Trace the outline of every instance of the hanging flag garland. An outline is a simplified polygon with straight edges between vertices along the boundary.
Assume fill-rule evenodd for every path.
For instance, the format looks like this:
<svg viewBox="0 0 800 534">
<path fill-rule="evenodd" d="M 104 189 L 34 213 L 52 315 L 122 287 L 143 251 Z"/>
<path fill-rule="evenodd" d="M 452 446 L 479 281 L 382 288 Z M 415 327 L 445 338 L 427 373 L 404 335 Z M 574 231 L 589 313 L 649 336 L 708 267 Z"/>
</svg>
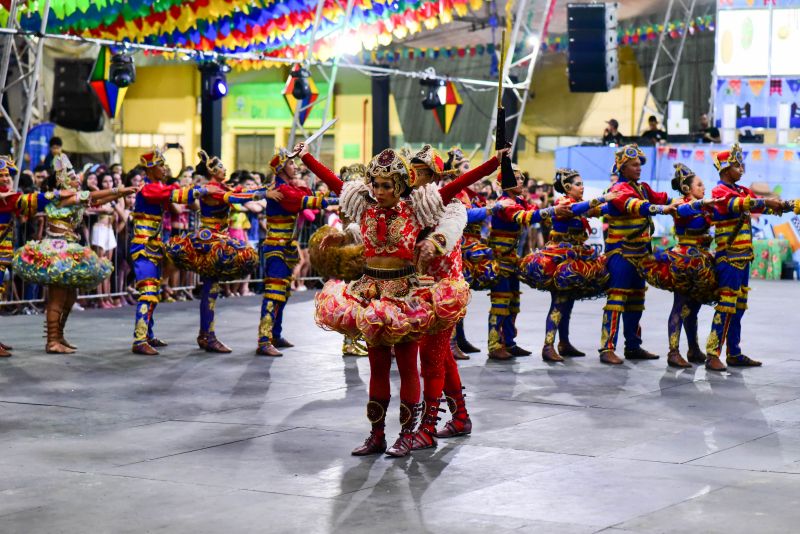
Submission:
<svg viewBox="0 0 800 534">
<path fill-rule="evenodd" d="M 126 87 L 122 88 L 112 83 L 109 79 L 109 72 L 112 54 L 108 47 L 101 47 L 101 49 L 90 77 L 88 81 L 92 89 L 97 96 L 106 114 L 110 118 L 115 118 L 120 112 L 124 98 L 128 88 Z"/>
</svg>

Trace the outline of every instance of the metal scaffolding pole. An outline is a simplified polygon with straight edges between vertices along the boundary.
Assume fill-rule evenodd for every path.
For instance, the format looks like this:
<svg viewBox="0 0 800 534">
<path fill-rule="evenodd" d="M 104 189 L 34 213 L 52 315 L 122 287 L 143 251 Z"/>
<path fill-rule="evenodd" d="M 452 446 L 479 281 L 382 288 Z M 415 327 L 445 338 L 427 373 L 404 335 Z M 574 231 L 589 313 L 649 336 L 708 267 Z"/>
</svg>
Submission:
<svg viewBox="0 0 800 534">
<path fill-rule="evenodd" d="M 318 0 L 313 27 L 311 32 L 305 59 L 301 65 L 301 68 L 307 68 L 310 64 L 312 59 L 314 46 L 316 41 L 317 34 L 322 17 L 325 0 Z M 305 131 L 299 120 L 301 109 L 301 101 L 298 101 L 295 107 L 288 145 L 289 150 L 295 145 L 297 130 Z"/>
<path fill-rule="evenodd" d="M 549 22 L 556 4 L 556 0 L 544 0 L 542 12 L 537 11 L 532 3 L 538 0 L 518 0 L 514 17 L 509 48 L 501 73 L 504 88 L 511 90 L 518 103 L 518 108 L 516 112 L 506 117 L 506 124 L 513 124 L 513 134 L 510 138 L 512 150 L 516 147 L 527 101 L 529 97 L 537 60 L 543 43 L 547 35 Z M 497 109 L 493 108 L 492 116 L 484 147 L 484 158 L 488 159 L 494 147 L 494 138 L 497 122 Z M 517 83 L 513 83 L 510 76 L 512 70 L 525 66 L 525 77 L 523 81 Z M 523 20 L 523 16 L 534 9 L 532 17 L 540 16 L 538 20 L 532 21 L 530 26 Z M 515 61 L 514 54 L 520 48 L 532 47 L 530 51 Z"/>
<path fill-rule="evenodd" d="M 645 98 L 640 115 L 637 127 L 637 132 L 641 132 L 647 115 L 656 113 L 664 115 L 673 90 L 675 81 L 680 64 L 690 23 L 694 13 L 697 0 L 669 0 L 658 42 L 657 49 L 650 72 Z M 669 31 L 668 27 L 669 21 L 674 19 L 676 12 L 683 14 L 681 18 L 684 22 L 684 31 L 676 47 L 671 39 L 667 39 Z M 668 89 L 664 98 L 660 100 L 653 95 L 653 88 L 660 83 L 669 81 Z M 669 73 L 657 76 L 658 67 L 662 65 L 671 66 Z"/>
<path fill-rule="evenodd" d="M 339 55 L 333 60 L 333 64 L 331 68 L 331 72 L 327 80 L 328 84 L 328 91 L 325 100 L 325 105 L 322 118 L 323 125 L 327 121 L 333 104 L 335 85 L 341 56 Z M 344 19 L 340 31 L 340 38 L 347 39 L 348 35 L 350 21 L 355 1 L 356 0 L 347 0 Z M 316 158 L 318 158 L 323 144 L 322 136 L 317 143 L 312 148 L 312 152 Z"/>
<path fill-rule="evenodd" d="M 516 146 L 523 119 L 526 106 L 529 99 L 531 82 L 532 83 L 536 64 L 541 47 L 547 35 L 549 21 L 556 4 L 556 0 L 547 0 L 542 19 L 538 22 L 538 26 L 531 35 L 535 37 L 534 45 L 530 55 L 516 62 L 521 65 L 526 59 L 528 62 L 524 87 L 522 94 L 516 93 L 519 103 L 518 112 L 507 119 L 514 119 L 514 131 L 511 142 L 512 144 L 511 148 L 512 154 Z M 525 41 L 527 45 L 528 36 Z"/>
<path fill-rule="evenodd" d="M 3 37 L 3 47 L 2 56 L 0 59 L 0 101 L 5 92 L 8 72 L 10 64 L 11 52 L 14 46 L 15 35 L 9 34 Z M 16 22 L 16 17 L 18 0 L 12 0 L 9 9 L 9 16 L 7 24 L 7 29 L 14 29 Z"/>
<path fill-rule="evenodd" d="M 47 24 L 50 7 L 50 0 L 45 0 L 44 9 L 40 30 L 40 34 L 37 39 L 34 58 L 33 59 L 33 69 L 30 77 L 24 113 L 24 117 L 20 133 L 20 139 L 16 154 L 16 160 L 20 166 L 23 164 L 26 143 L 32 115 L 41 68 L 41 57 L 43 52 L 44 40 L 44 35 L 47 29 Z M 18 173 L 14 180 L 14 187 L 17 187 L 19 179 L 21 173 Z"/>
</svg>

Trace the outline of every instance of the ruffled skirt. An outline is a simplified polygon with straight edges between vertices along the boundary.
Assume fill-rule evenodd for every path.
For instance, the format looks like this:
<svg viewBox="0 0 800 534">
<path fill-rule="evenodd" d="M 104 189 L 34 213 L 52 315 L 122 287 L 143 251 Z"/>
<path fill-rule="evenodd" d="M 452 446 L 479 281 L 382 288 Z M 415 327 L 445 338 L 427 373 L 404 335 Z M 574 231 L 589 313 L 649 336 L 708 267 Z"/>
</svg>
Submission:
<svg viewBox="0 0 800 534">
<path fill-rule="evenodd" d="M 349 283 L 334 280 L 328 281 L 316 297 L 316 322 L 321 328 L 338 332 L 351 337 L 363 335 L 369 345 L 389 346 L 402 342 L 416 340 L 424 334 L 439 332 L 452 327 L 464 316 L 470 296 L 468 284 L 462 279 L 445 278 L 431 285 L 421 286 L 415 276 L 383 280 L 366 275 Z"/>
<path fill-rule="evenodd" d="M 584 245 L 577 245 L 563 242 L 559 243 L 552 242 L 524 257 L 520 264 L 520 280 L 536 289 L 562 294 L 576 300 L 601 297 L 606 291 L 609 279 L 609 274 L 606 267 L 606 257 L 597 253 L 594 248 Z"/>
<path fill-rule="evenodd" d="M 167 255 L 173 263 L 181 269 L 195 272 L 201 276 L 221 280 L 233 280 L 254 272 L 258 266 L 258 254 L 256 250 L 248 245 L 226 234 L 207 229 L 203 229 L 197 232 L 181 236 L 173 236 L 166 244 Z"/>
<path fill-rule="evenodd" d="M 95 287 L 110 276 L 113 270 L 113 264 L 107 259 L 98 257 L 90 248 L 79 244 L 60 239 L 46 239 L 39 241 L 30 241 L 16 251 L 12 263 L 13 271 L 27 282 L 43 285 L 50 285 L 75 289 Z"/>
<path fill-rule="evenodd" d="M 645 257 L 639 263 L 639 269 L 643 277 L 652 286 L 669 291 L 686 295 L 698 302 L 709 304 L 717 300 L 718 287 L 717 283 L 714 258 L 708 250 L 686 245 L 678 245 L 669 250 L 660 251 Z"/>
<path fill-rule="evenodd" d="M 479 241 L 466 242 L 462 247 L 463 276 L 472 290 L 485 290 L 491 288 L 496 284 L 500 268 L 498 263 L 494 257 L 493 250 L 485 244 Z"/>
</svg>

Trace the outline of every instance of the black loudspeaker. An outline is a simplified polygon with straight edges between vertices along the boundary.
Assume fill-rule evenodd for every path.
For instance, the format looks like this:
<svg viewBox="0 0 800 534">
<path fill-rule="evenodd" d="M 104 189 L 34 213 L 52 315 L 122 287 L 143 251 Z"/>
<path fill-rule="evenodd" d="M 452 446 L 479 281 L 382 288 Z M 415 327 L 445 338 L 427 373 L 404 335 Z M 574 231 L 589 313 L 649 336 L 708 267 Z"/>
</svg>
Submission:
<svg viewBox="0 0 800 534">
<path fill-rule="evenodd" d="M 390 81 L 389 76 L 374 76 L 371 78 L 372 86 L 372 148 L 373 155 L 376 155 L 386 148 L 390 148 L 391 144 L 389 122 L 389 111 Z"/>
<path fill-rule="evenodd" d="M 595 4 L 567 4 L 568 55 L 568 68 L 570 92 L 605 92 L 619 85 L 617 49 L 617 18 L 616 13 L 617 3 L 599 3 Z"/>
<path fill-rule="evenodd" d="M 58 125 L 69 129 L 87 132 L 94 132 L 101 131 L 104 126 L 104 113 L 101 105 L 88 83 L 95 61 L 91 59 L 83 60 L 59 59 L 55 61 L 53 99 L 51 114 L 51 121 Z"/>
<path fill-rule="evenodd" d="M 222 137 L 222 102 L 221 97 L 216 97 L 209 91 L 204 88 L 210 87 L 211 83 L 218 79 L 219 75 L 219 70 L 212 68 L 201 68 L 201 147 L 208 155 L 219 157 L 221 153 Z"/>
</svg>

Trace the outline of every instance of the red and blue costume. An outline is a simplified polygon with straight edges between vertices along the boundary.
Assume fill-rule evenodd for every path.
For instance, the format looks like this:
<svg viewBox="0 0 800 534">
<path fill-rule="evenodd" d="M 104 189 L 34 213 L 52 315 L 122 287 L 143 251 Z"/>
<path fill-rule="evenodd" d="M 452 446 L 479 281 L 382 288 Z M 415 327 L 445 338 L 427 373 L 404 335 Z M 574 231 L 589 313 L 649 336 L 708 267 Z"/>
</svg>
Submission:
<svg viewBox="0 0 800 534">
<path fill-rule="evenodd" d="M 682 164 L 675 164 L 675 183 L 686 190 L 682 191 L 686 196 L 678 203 L 674 219 L 674 229 L 678 244 L 668 251 L 656 251 L 652 256 L 645 257 L 640 263 L 641 272 L 649 284 L 674 293 L 673 305 L 668 322 L 668 335 L 671 366 L 688 367 L 684 361 L 677 366 L 671 358 L 679 356 L 680 332 L 685 331 L 689 347 L 688 362 L 703 363 L 705 358 L 698 341 L 698 313 L 703 304 L 710 304 L 718 300 L 718 291 L 714 259 L 710 251 L 712 239 L 709 231 L 712 224 L 711 210 L 702 199 L 693 199 L 688 194 L 688 188 L 685 184 L 695 176 L 691 170 Z"/>
<path fill-rule="evenodd" d="M 136 282 L 136 288 L 139 294 L 136 310 L 133 347 L 133 351 L 153 355 L 158 353 L 153 347 L 164 346 L 164 342 L 155 338 L 153 331 L 155 310 L 159 300 L 163 263 L 165 259 L 165 246 L 162 240 L 162 228 L 164 211 L 168 209 L 171 203 L 192 204 L 202 193 L 200 189 L 192 188 L 181 188 L 178 184 L 167 185 L 158 179 L 153 180 L 148 173 L 141 190 L 136 195 L 132 214 L 133 232 L 130 248 L 130 254 Z M 166 163 L 159 149 L 141 156 L 140 163 L 147 171 L 153 172 L 158 167 L 163 167 Z"/>
<path fill-rule="evenodd" d="M 4 300 L 9 293 L 11 277 L 4 276 L 14 257 L 14 224 L 16 218 L 28 218 L 43 211 L 48 204 L 55 202 L 60 198 L 60 191 L 44 193 L 34 193 L 26 194 L 15 192 L 4 198 L 0 198 L 0 300 Z M 5 156 L 0 156 L 0 177 L 5 181 L 0 187 L 0 193 L 6 193 L 12 190 L 12 179 L 18 171 L 12 159 Z M 10 357 L 11 346 L 0 343 L 0 357 Z"/>
<path fill-rule="evenodd" d="M 235 280 L 253 272 L 258 267 L 258 254 L 254 248 L 231 237 L 229 233 L 229 219 L 232 204 L 242 205 L 248 202 L 264 198 L 265 190 L 244 191 L 239 187 L 232 189 L 225 184 L 224 167 L 217 157 L 210 158 L 201 150 L 201 162 L 197 171 L 209 178 L 205 193 L 200 200 L 200 224 L 196 232 L 171 238 L 167 245 L 167 252 L 171 260 L 181 269 L 195 272 L 201 277 L 202 287 L 200 302 L 200 329 L 197 341 L 199 346 L 209 352 L 230 353 L 230 349 L 218 340 L 215 333 L 215 306 L 220 290 L 219 281 Z M 217 174 L 221 170 L 222 182 Z"/>
<path fill-rule="evenodd" d="M 797 202 L 784 202 L 782 210 L 777 212 L 768 208 L 764 199 L 758 197 L 748 188 L 720 180 L 712 191 L 712 197 L 724 199 L 721 203 L 715 204 L 712 213 L 712 220 L 715 226 L 715 254 L 717 279 L 719 286 L 719 297 L 706 347 L 708 357 L 719 357 L 723 343 L 727 343 L 727 364 L 732 365 L 761 365 L 742 354 L 740 346 L 741 334 L 741 320 L 748 306 L 750 264 L 753 259 L 751 213 L 781 213 L 785 211 L 798 211 Z M 713 157 L 715 166 L 721 175 L 728 166 L 744 163 L 739 145 L 734 145 L 730 151 L 720 152 Z"/>
<path fill-rule="evenodd" d="M 616 152 L 613 172 L 619 176 L 619 181 L 609 190 L 621 192 L 620 196 L 609 202 L 604 220 L 608 222 L 608 232 L 605 242 L 605 251 L 610 279 L 603 316 L 600 354 L 602 360 L 606 353 L 613 353 L 617 345 L 620 317 L 622 318 L 626 352 L 633 354 L 641 350 L 640 320 L 644 309 L 646 285 L 644 279 L 638 271 L 638 263 L 651 252 L 651 236 L 652 216 L 662 213 L 670 201 L 668 194 L 654 191 L 648 184 L 630 180 L 623 173 L 624 165 L 637 158 L 642 165 L 646 162 L 645 154 L 635 145 L 628 145 Z"/>
<path fill-rule="evenodd" d="M 491 228 L 489 236 L 489 245 L 493 251 L 494 257 L 498 264 L 499 270 L 496 283 L 490 288 L 490 300 L 491 304 L 488 322 L 488 349 L 490 354 L 503 350 L 513 350 L 516 346 L 515 338 L 517 333 L 515 322 L 520 309 L 520 291 L 518 243 L 522 228 L 541 221 L 552 216 L 553 212 L 552 208 L 542 209 L 530 204 L 521 197 L 504 191 L 492 209 Z"/>
<path fill-rule="evenodd" d="M 598 217 L 606 211 L 604 198 L 578 202 L 566 195 L 558 198 L 556 205 L 568 207 L 572 213 L 571 217 L 554 216 L 548 242 L 543 249 L 534 251 L 522 260 L 520 270 L 522 280 L 533 288 L 551 292 L 551 303 L 546 320 L 545 349 L 552 348 L 557 334 L 559 338 L 559 352 L 565 352 L 569 355 L 579 355 L 569 342 L 569 324 L 575 300 L 599 297 L 605 292 L 609 277 L 606 267 L 606 258 L 590 246 L 586 245 L 590 229 L 587 217 Z M 559 169 L 555 179 L 561 183 L 578 174 L 570 169 Z M 557 357 L 548 357 L 543 353 L 545 359 L 561 360 Z"/>
</svg>

